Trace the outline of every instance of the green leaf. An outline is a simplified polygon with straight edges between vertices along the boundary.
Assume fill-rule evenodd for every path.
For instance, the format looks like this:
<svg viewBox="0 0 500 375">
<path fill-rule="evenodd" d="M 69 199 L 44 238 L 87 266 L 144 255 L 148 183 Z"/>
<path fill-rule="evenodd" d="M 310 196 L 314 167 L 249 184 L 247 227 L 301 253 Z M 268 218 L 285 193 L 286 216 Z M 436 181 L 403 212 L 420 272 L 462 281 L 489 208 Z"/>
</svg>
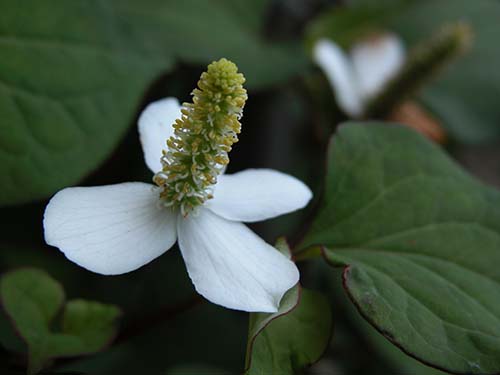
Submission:
<svg viewBox="0 0 500 375">
<path fill-rule="evenodd" d="M 74 345 L 71 351 L 79 353 L 89 353 L 98 351 L 110 342 L 110 339 L 114 337 L 116 333 L 116 329 L 115 322 L 120 314 L 119 309 L 113 306 L 101 304 L 101 303 L 77 299 L 68 301 L 65 307 L 62 322 L 62 332 L 75 338 Z"/>
<path fill-rule="evenodd" d="M 306 32 L 306 42 L 308 47 L 312 50 L 315 42 L 322 38 L 328 38 L 333 40 L 343 48 L 348 48 L 358 40 L 376 31 L 382 31 L 384 27 L 393 17 L 401 12 L 401 8 L 405 7 L 408 1 L 403 0 L 397 1 L 396 0 L 376 1 L 363 0 L 355 3 L 351 1 L 349 7 L 333 7 L 328 11 L 321 14 L 308 25 Z"/>
<path fill-rule="evenodd" d="M 432 375 L 445 375 L 446 373 L 435 368 L 427 366 L 416 360 L 406 355 L 397 347 L 393 345 L 382 336 L 377 331 L 373 330 L 372 326 L 360 317 L 355 316 L 359 318 L 356 322 L 358 330 L 360 329 L 364 339 L 369 345 L 385 362 L 387 361 L 392 368 L 396 369 L 395 373 L 405 374 Z"/>
<path fill-rule="evenodd" d="M 14 204 L 46 197 L 58 189 L 76 182 L 92 170 L 109 155 L 130 123 L 139 103 L 139 99 L 148 84 L 159 71 L 169 68 L 172 62 L 163 56 L 149 56 L 136 44 L 127 42 L 127 35 L 119 30 L 131 27 L 115 18 L 108 4 L 95 1 L 56 1 L 42 2 L 31 0 L 22 4 L 13 0 L 3 4 L 0 14 L 0 53 L 3 57 L 0 66 L 0 112 L 2 119 L 0 142 L 0 204 Z"/>
<path fill-rule="evenodd" d="M 224 0 L 205 2 L 194 0 L 179 1 L 149 0 L 139 3 L 133 0 L 114 0 L 113 6 L 119 14 L 127 17 L 134 28 L 132 37 L 135 42 L 148 50 L 149 54 L 164 54 L 170 57 L 174 56 L 184 61 L 206 65 L 210 61 L 224 57 L 234 61 L 247 78 L 246 87 L 255 88 L 280 82 L 301 71 L 308 64 L 299 43 L 287 44 L 272 44 L 266 41 L 260 36 L 266 10 L 270 4 L 269 0 L 250 2 L 243 0 Z"/>
<path fill-rule="evenodd" d="M 204 65 L 223 56 L 234 60 L 247 77 L 248 87 L 258 87 L 282 81 L 303 68 L 305 60 L 297 46 L 285 46 L 266 43 L 259 35 L 259 23 L 269 2 L 219 1 L 215 2 L 146 0 L 141 2 L 116 0 L 104 2 L 89 0 L 63 1 L 59 0 L 18 2 L 11 0 L 3 3 L 0 15 L 0 112 L 2 119 L 0 130 L 0 205 L 22 203 L 47 197 L 59 189 L 76 183 L 93 170 L 108 157 L 124 134 L 139 106 L 141 97 L 154 78 L 171 69 L 176 59 Z"/>
<path fill-rule="evenodd" d="M 247 347 L 247 353 L 246 358 L 247 362 L 246 366 L 248 366 L 248 362 L 251 356 L 251 349 L 256 336 L 274 319 L 288 313 L 296 307 L 299 301 L 300 293 L 300 287 L 298 284 L 285 293 L 285 294 L 280 302 L 279 310 L 275 313 L 250 313 L 249 331 Z M 275 245 L 276 249 L 291 260 L 292 254 L 286 239 L 282 237 L 277 240 Z"/>
<path fill-rule="evenodd" d="M 272 320 L 289 313 L 298 305 L 300 296 L 300 286 L 298 284 L 284 294 L 280 304 L 279 310 L 275 313 L 251 313 L 249 316 L 249 331 L 248 335 L 245 367 L 248 368 L 251 360 L 253 347 L 256 338 Z M 288 258 L 292 257 L 291 251 L 285 238 L 281 237 L 276 241 L 275 248 Z"/>
<path fill-rule="evenodd" d="M 254 313 L 250 314 L 249 338 L 247 347 L 246 374 L 250 375 L 259 374 L 292 374 L 317 361 L 323 354 L 331 337 L 332 325 L 330 308 L 325 298 L 317 292 L 301 289 L 299 299 L 299 285 L 285 295 L 278 312 L 274 314 Z"/>
<path fill-rule="evenodd" d="M 345 292 L 341 281 L 342 269 L 333 269 L 327 264 L 319 259 L 313 263 L 308 264 L 308 273 L 314 275 L 314 280 L 309 280 L 316 287 L 320 287 L 329 300 L 331 306 L 335 306 L 335 313 L 336 317 L 348 319 L 348 332 L 336 332 L 333 353 L 336 353 L 335 348 L 340 348 L 345 353 L 351 353 L 351 357 L 361 355 L 355 350 L 360 341 L 354 339 L 353 335 L 358 336 L 361 342 L 365 346 L 362 351 L 370 351 L 370 363 L 375 363 L 375 367 L 365 363 L 362 368 L 371 368 L 373 374 L 422 375 L 444 375 L 444 372 L 425 365 L 404 353 L 373 328 L 358 312 Z M 336 330 L 341 331 L 342 327 Z"/>
<path fill-rule="evenodd" d="M 368 31 L 384 29 L 392 30 L 402 36 L 409 48 L 420 41 L 428 39 L 429 33 L 438 30 L 442 25 L 452 22 L 463 21 L 471 25 L 474 35 L 472 48 L 469 53 L 450 65 L 433 83 L 423 90 L 419 98 L 424 106 L 440 120 L 453 137 L 460 141 L 470 143 L 484 142 L 500 136 L 500 109 L 496 103 L 500 90 L 500 50 L 492 47 L 497 44 L 498 30 L 498 20 L 500 16 L 500 2 L 491 0 L 386 0 L 379 3 L 371 0 L 356 1 L 356 6 L 339 10 L 335 10 L 322 16 L 312 23 L 309 29 L 309 43 L 325 36 L 339 41 L 342 45 L 348 45 Z"/>
<path fill-rule="evenodd" d="M 5 274 L 0 281 L 0 296 L 3 307 L 19 334 L 27 343 L 29 355 L 28 373 L 33 374 L 39 372 L 50 359 L 58 357 L 75 356 L 95 352 L 107 345 L 116 334 L 116 321 L 120 313 L 119 309 L 114 306 L 81 300 L 69 301 L 64 307 L 62 322 L 56 332 L 52 331 L 57 316 L 64 304 L 64 292 L 60 284 L 43 271 L 35 269 L 25 268 Z"/>
<path fill-rule="evenodd" d="M 332 329 L 332 322 L 330 308 L 325 298 L 319 293 L 304 289 L 298 284 L 285 294 L 276 313 L 251 313 L 249 319 L 249 328 L 245 367 L 247 375 L 263 374 L 291 374 L 317 361 L 325 351 L 329 341 Z M 290 258 L 292 254 L 285 238 L 279 238 L 275 246 L 281 253 Z"/>
<path fill-rule="evenodd" d="M 500 239 L 500 193 L 478 182 L 463 171 L 438 148 L 419 135 L 401 126 L 376 123 L 355 124 L 350 123 L 342 126 L 330 145 L 328 156 L 328 168 L 323 203 L 301 247 L 323 245 L 325 257 L 330 264 L 344 267 L 344 287 L 362 315 L 387 338 L 408 354 L 427 364 L 453 373 L 494 374 L 500 371 Z"/>
</svg>

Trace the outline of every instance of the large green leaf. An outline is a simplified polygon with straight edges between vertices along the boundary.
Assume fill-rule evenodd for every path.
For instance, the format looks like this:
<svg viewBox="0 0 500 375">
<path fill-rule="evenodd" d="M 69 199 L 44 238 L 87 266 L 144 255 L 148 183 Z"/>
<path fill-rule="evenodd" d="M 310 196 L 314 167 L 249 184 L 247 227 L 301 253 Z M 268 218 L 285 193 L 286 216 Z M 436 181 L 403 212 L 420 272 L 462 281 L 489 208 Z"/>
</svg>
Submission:
<svg viewBox="0 0 500 375">
<path fill-rule="evenodd" d="M 235 61 L 246 76 L 250 88 L 274 83 L 287 78 L 302 67 L 304 60 L 296 49 L 268 44 L 259 37 L 259 26 L 268 2 L 219 1 L 201 2 L 193 0 L 179 1 L 146 0 L 140 2 L 128 0 L 101 1 L 89 0 L 64 1 L 60 0 L 41 1 L 31 0 L 20 2 L 12 0 L 3 3 L 0 15 L 0 106 L 0 205 L 21 203 L 46 197 L 61 188 L 75 183 L 95 168 L 109 155 L 131 123 L 145 89 L 160 73 L 168 71 L 177 59 L 202 65 L 223 56 Z"/>
<path fill-rule="evenodd" d="M 147 84 L 159 71 L 170 67 L 171 61 L 161 56 L 149 56 L 141 52 L 136 45 L 127 41 L 127 34 L 121 31 L 127 24 L 115 18 L 108 4 L 95 1 L 55 1 L 43 2 L 34 0 L 26 2 L 9 1 L 2 4 L 0 15 L 0 53 L 3 57 L 0 63 L 0 111 L 2 124 L 0 128 L 0 204 L 14 204 L 44 197 L 65 186 L 76 182 L 106 158 L 123 134 L 137 108 L 139 99 Z"/>
<path fill-rule="evenodd" d="M 310 42 L 321 37 L 329 37 L 346 46 L 369 30 L 378 30 L 382 28 L 393 30 L 402 36 L 409 47 L 429 37 L 429 33 L 439 29 L 444 24 L 457 21 L 464 21 L 472 26 L 474 37 L 471 51 L 447 68 L 440 77 L 422 92 L 420 100 L 443 124 L 455 138 L 463 142 L 483 142 L 495 137 L 500 137 L 500 109 L 497 104 L 497 99 L 500 94 L 500 49 L 495 48 L 499 31 L 498 20 L 500 16 L 500 2 L 493 0 L 388 0 L 377 2 L 370 0 L 357 1 L 353 7 L 333 11 L 322 16 L 311 25 L 309 33 Z"/>
<path fill-rule="evenodd" d="M 493 374 L 500 372 L 500 233 L 500 192 L 479 183 L 464 172 L 436 146 L 428 142 L 421 136 L 401 126 L 374 123 L 350 124 L 341 127 L 331 143 L 328 155 L 328 168 L 323 203 L 301 247 L 323 245 L 325 258 L 334 266 L 345 266 L 344 287 L 363 316 L 387 338 L 407 353 L 428 364 L 455 373 Z"/>
<path fill-rule="evenodd" d="M 64 292 L 62 286 L 41 270 L 26 268 L 5 274 L 0 281 L 0 299 L 6 312 L 20 336 L 24 339 L 28 346 L 29 362 L 28 373 L 36 373 L 41 370 L 48 360 L 57 357 L 75 356 L 95 352 L 106 346 L 115 335 L 116 331 L 115 321 L 121 312 L 115 306 L 82 300 L 69 301 L 64 307 L 62 320 L 57 331 L 53 333 L 54 320 L 64 304 Z"/>
</svg>

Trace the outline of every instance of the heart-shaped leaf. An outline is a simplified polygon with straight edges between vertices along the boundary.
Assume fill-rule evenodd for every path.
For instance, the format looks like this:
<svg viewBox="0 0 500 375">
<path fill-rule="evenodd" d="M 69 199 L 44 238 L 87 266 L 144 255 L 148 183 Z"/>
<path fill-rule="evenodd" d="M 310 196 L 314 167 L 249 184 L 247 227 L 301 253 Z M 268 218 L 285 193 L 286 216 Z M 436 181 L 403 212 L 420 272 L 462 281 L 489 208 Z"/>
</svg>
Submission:
<svg viewBox="0 0 500 375">
<path fill-rule="evenodd" d="M 18 333 L 27 344 L 29 357 L 28 372 L 31 374 L 38 373 L 51 358 L 82 355 L 99 351 L 110 342 L 116 333 L 116 321 L 120 313 L 119 309 L 115 306 L 82 300 L 69 301 L 64 307 L 61 323 L 55 321 L 64 304 L 64 292 L 62 286 L 43 271 L 35 269 L 25 268 L 5 274 L 0 281 L 0 298 L 3 306 Z M 53 330 L 54 325 L 59 329 Z"/>
<path fill-rule="evenodd" d="M 138 111 L 141 97 L 154 78 L 172 68 L 176 59 L 203 64 L 224 56 L 235 61 L 247 77 L 248 87 L 255 87 L 274 83 L 287 78 L 303 66 L 304 62 L 297 47 L 278 46 L 265 43 L 259 36 L 258 23 L 268 2 L 219 1 L 215 2 L 146 0 L 140 2 L 119 0 L 103 2 L 87 0 L 62 1 L 58 0 L 43 1 L 29 0 L 22 2 L 11 0 L 2 3 L 0 18 L 0 112 L 2 124 L 0 131 L 0 205 L 21 203 L 44 198 L 61 188 L 76 183 L 100 164 L 113 150 Z"/>
<path fill-rule="evenodd" d="M 328 155 L 328 168 L 323 203 L 301 247 L 323 246 L 325 259 L 332 265 L 344 267 L 344 287 L 362 315 L 387 338 L 408 354 L 430 365 L 456 374 L 495 374 L 500 372 L 500 244 L 500 193 L 478 182 L 463 171 L 438 148 L 419 135 L 401 126 L 376 123 L 355 124 L 350 123 L 341 127 L 331 142 Z"/>
<path fill-rule="evenodd" d="M 436 116 L 456 139 L 470 143 L 487 141 L 500 136 L 500 109 L 496 103 L 500 89 L 500 49 L 496 48 L 498 33 L 498 20 L 500 16 L 500 2 L 490 0 L 394 0 L 380 1 L 364 0 L 355 2 L 355 6 L 337 9 L 323 15 L 311 24 L 308 35 L 309 44 L 322 37 L 328 37 L 346 46 L 351 44 L 358 38 L 367 33 L 384 29 L 393 30 L 403 38 L 408 48 L 429 37 L 429 33 L 437 30 L 445 24 L 458 21 L 471 25 L 474 36 L 471 51 L 448 67 L 437 80 L 424 89 L 420 96 L 421 103 Z"/>
</svg>

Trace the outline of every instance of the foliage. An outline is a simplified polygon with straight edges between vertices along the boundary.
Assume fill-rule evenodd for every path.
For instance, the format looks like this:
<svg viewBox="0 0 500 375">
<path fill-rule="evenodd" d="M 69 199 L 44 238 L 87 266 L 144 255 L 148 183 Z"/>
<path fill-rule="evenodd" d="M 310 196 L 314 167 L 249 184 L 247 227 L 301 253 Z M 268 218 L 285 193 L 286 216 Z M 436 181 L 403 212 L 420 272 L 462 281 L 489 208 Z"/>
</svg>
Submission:
<svg viewBox="0 0 500 375">
<path fill-rule="evenodd" d="M 0 53 L 10 58 L 2 60 L 2 79 L 0 85 L 0 111 L 2 118 L 0 166 L 1 185 L 0 205 L 22 203 L 45 198 L 61 188 L 76 183 L 95 169 L 109 156 L 133 121 L 141 97 L 154 79 L 175 68 L 175 62 L 182 61 L 194 64 L 205 64 L 221 56 L 234 60 L 245 73 L 249 87 L 258 87 L 283 81 L 298 71 L 304 64 L 297 48 L 267 43 L 259 35 L 259 20 L 268 2 L 219 1 L 207 3 L 195 1 L 113 1 L 105 3 L 87 0 L 68 1 L 54 0 L 47 2 L 31 0 L 26 2 L 9 1 L 3 4 L 0 16 Z"/>
<path fill-rule="evenodd" d="M 65 296 L 62 286 L 43 271 L 36 269 L 25 268 L 5 274 L 0 281 L 0 298 L 6 313 L 11 320 L 18 333 L 27 344 L 29 360 L 28 373 L 33 374 L 38 373 L 49 360 L 58 357 L 74 356 L 93 353 L 100 350 L 110 342 L 115 335 L 117 330 L 116 321 L 121 312 L 117 307 L 80 299 L 72 300 L 64 303 Z M 62 316 L 55 322 L 62 308 Z"/>
<path fill-rule="evenodd" d="M 479 183 L 464 172 L 437 147 L 403 126 L 372 123 L 358 124 L 348 123 L 342 126 L 330 144 L 324 200 L 304 243 L 304 247 L 316 245 L 324 246 L 323 255 L 331 265 L 345 267 L 343 278 L 344 287 L 362 315 L 387 338 L 407 353 L 430 365 L 456 373 L 494 374 L 500 370 L 500 274 L 496 266 L 500 261 L 500 192 Z"/>
</svg>

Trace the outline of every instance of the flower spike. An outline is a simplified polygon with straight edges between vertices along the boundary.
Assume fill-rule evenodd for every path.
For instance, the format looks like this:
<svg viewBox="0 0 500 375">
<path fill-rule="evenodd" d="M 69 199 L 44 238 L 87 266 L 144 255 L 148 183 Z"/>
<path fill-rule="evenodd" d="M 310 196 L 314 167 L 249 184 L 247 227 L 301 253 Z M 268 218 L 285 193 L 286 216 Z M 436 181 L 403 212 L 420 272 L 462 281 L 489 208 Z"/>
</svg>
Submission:
<svg viewBox="0 0 500 375">
<path fill-rule="evenodd" d="M 193 97 L 192 103 L 184 103 L 181 118 L 176 120 L 174 126 L 174 135 L 167 140 L 167 149 L 161 158 L 162 170 L 155 175 L 153 180 L 161 189 L 160 196 L 164 205 L 169 206 L 179 207 L 184 216 L 212 197 L 211 188 L 217 181 L 217 177 L 229 162 L 228 153 L 234 143 L 238 141 L 237 137 L 241 129 L 240 119 L 247 96 L 246 90 L 242 87 L 245 80 L 244 76 L 239 72 L 235 64 L 223 58 L 209 65 L 207 71 L 202 74 L 197 87 L 192 93 Z"/>
</svg>

